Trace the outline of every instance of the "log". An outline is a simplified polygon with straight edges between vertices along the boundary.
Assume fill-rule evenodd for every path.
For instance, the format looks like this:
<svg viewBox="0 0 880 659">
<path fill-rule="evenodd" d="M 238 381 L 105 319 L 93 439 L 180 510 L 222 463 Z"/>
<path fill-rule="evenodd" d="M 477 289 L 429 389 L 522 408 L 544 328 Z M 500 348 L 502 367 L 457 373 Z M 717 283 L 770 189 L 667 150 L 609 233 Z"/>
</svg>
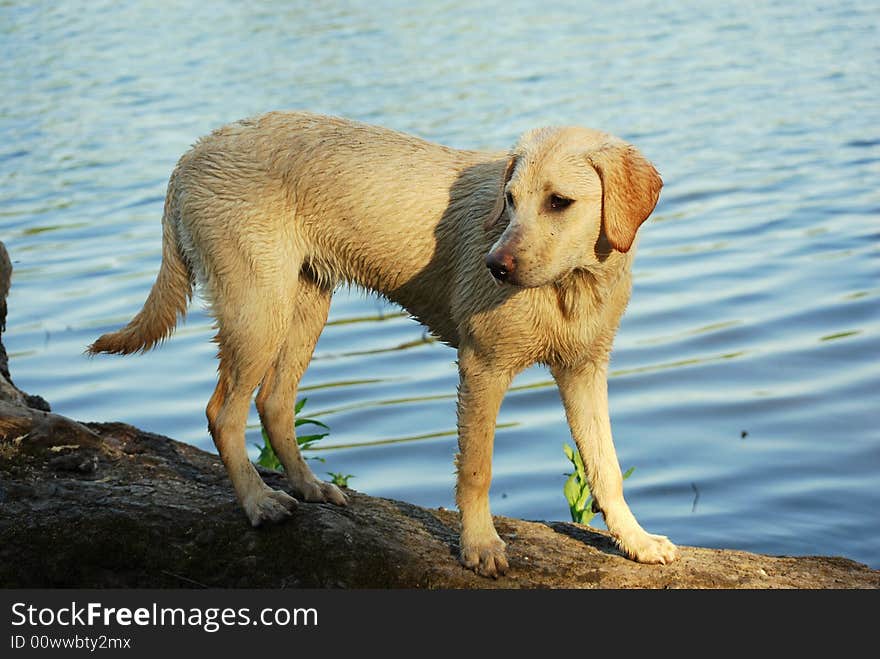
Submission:
<svg viewBox="0 0 880 659">
<path fill-rule="evenodd" d="M 400 501 L 373 497 L 349 490 L 349 506 L 301 503 L 286 523 L 261 529 L 251 528 L 236 501 L 220 458 L 190 445 L 119 423 L 81 423 L 30 404 L 1 373 L 5 388 L 0 388 L 0 588 L 131 588 L 203 587 L 294 588 L 880 588 L 880 572 L 848 559 L 828 557 L 775 557 L 730 550 L 682 547 L 680 560 L 668 566 L 640 565 L 623 557 L 607 533 L 578 524 L 495 518 L 497 529 L 508 545 L 511 572 L 497 580 L 485 579 L 462 567 L 457 560 L 459 517 L 454 511 L 423 508 Z M 274 488 L 285 488 L 283 475 L 261 469 L 262 476 Z"/>
<path fill-rule="evenodd" d="M 605 532 L 567 522 L 535 522 L 496 517 L 497 530 L 508 544 L 511 572 L 497 581 L 479 577 L 458 564 L 458 515 L 450 510 L 430 509 L 350 491 L 350 506 L 300 503 L 290 520 L 274 527 L 251 529 L 238 505 L 219 457 L 194 447 L 120 423 L 78 423 L 62 416 L 2 402 L 0 410 L 0 583 L 4 587 L 99 587 L 540 588 L 880 588 L 880 572 L 846 559 L 822 557 L 770 557 L 739 551 L 683 547 L 680 560 L 668 566 L 640 565 L 623 557 Z M 263 470 L 262 474 L 272 487 L 285 487 L 283 475 Z"/>
</svg>

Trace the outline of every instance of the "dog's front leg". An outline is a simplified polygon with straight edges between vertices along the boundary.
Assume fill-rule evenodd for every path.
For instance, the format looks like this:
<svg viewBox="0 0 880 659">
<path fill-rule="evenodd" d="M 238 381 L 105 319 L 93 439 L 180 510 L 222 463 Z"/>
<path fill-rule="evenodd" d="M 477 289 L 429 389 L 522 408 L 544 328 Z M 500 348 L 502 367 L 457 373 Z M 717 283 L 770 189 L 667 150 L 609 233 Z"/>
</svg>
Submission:
<svg viewBox="0 0 880 659">
<path fill-rule="evenodd" d="M 508 567 L 504 543 L 495 530 L 490 511 L 488 495 L 491 481 L 492 456 L 496 420 L 503 397 L 514 374 L 499 369 L 477 355 L 467 345 L 459 349 L 458 435 L 459 439 L 459 453 L 456 460 L 457 470 L 456 502 L 461 514 L 461 560 L 464 565 L 487 577 L 496 577 L 505 573 Z"/>
<path fill-rule="evenodd" d="M 607 399 L 607 364 L 589 364 L 580 369 L 554 368 L 553 373 L 559 388 L 572 434 L 583 462 L 593 497 L 602 512 L 608 529 L 616 539 L 619 546 L 630 558 L 645 563 L 671 563 L 677 556 L 677 549 L 665 536 L 653 535 L 644 531 L 630 510 L 623 496 L 622 477 L 612 438 Z"/>
</svg>

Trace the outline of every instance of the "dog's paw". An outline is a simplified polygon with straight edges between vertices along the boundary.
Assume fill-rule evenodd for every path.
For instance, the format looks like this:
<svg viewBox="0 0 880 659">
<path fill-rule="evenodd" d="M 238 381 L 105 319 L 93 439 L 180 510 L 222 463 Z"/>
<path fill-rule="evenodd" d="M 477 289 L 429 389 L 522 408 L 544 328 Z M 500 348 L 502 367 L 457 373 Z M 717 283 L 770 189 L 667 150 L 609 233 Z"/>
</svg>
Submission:
<svg viewBox="0 0 880 659">
<path fill-rule="evenodd" d="M 266 487 L 246 501 L 243 506 L 252 526 L 257 527 L 267 523 L 275 523 L 280 522 L 289 517 L 297 505 L 298 501 L 285 492 Z"/>
<path fill-rule="evenodd" d="M 347 497 L 336 485 L 315 479 L 311 479 L 307 481 L 296 483 L 294 489 L 303 501 L 310 502 L 327 502 L 342 506 L 347 505 L 348 501 Z"/>
<path fill-rule="evenodd" d="M 509 568 L 505 549 L 506 545 L 496 534 L 493 539 L 485 543 L 467 543 L 463 541 L 460 558 L 462 564 L 466 567 L 472 569 L 479 575 L 486 577 L 497 578 L 505 574 Z"/>
<path fill-rule="evenodd" d="M 618 546 L 628 557 L 640 563 L 655 564 L 668 564 L 676 560 L 679 555 L 678 548 L 664 536 L 651 534 L 643 531 L 625 538 L 617 538 Z"/>
</svg>

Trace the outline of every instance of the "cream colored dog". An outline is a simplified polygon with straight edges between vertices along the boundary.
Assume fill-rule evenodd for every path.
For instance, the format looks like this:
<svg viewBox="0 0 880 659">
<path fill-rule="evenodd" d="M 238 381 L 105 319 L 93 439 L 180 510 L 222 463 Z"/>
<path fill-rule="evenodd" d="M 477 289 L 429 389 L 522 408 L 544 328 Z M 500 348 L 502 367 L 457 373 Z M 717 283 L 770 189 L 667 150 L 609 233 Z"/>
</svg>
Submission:
<svg viewBox="0 0 880 659">
<path fill-rule="evenodd" d="M 379 127 L 307 113 L 272 113 L 225 126 L 200 141 L 181 158 L 169 181 L 163 220 L 163 261 L 143 310 L 122 330 L 101 336 L 89 352 L 128 353 L 147 350 L 168 336 L 187 307 L 196 280 L 201 283 L 218 326 L 219 378 L 206 410 L 209 428 L 243 509 L 254 526 L 287 518 L 297 500 L 265 485 L 247 456 L 244 431 L 251 398 L 258 385 L 257 410 L 296 496 L 307 501 L 347 502 L 341 490 L 316 478 L 302 458 L 295 439 L 293 414 L 297 388 L 326 320 L 334 287 L 345 281 L 379 293 L 402 306 L 457 352 L 460 371 L 456 500 L 461 513 L 461 561 L 487 577 L 502 574 L 508 569 L 504 543 L 494 528 L 488 500 L 495 422 L 502 399 L 514 375 L 534 363 L 548 364 L 559 386 L 571 432 L 585 464 L 591 490 L 609 529 L 626 555 L 645 563 L 668 563 L 678 551 L 665 537 L 645 533 L 626 504 L 609 421 L 606 378 L 611 344 L 630 295 L 635 232 L 655 208 L 662 182 L 654 167 L 633 147 L 609 135 L 584 128 L 543 128 L 526 133 L 509 154 L 455 150 Z"/>
</svg>

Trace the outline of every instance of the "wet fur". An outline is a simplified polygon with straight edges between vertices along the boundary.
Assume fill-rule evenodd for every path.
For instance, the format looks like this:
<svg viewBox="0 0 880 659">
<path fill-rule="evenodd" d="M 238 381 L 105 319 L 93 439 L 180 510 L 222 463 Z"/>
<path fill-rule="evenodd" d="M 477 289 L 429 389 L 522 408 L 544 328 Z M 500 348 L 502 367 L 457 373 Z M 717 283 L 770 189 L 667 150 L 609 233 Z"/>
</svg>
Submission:
<svg viewBox="0 0 880 659">
<path fill-rule="evenodd" d="M 630 295 L 633 246 L 638 228 L 655 206 L 662 182 L 654 169 L 634 148 L 606 134 L 582 128 L 546 128 L 527 133 L 510 152 L 490 153 L 452 149 L 379 127 L 306 113 L 271 113 L 223 127 L 203 139 L 181 158 L 169 181 L 163 220 L 163 262 L 145 306 L 124 329 L 99 337 L 89 352 L 130 353 L 149 349 L 171 333 L 199 281 L 216 319 L 220 363 L 217 387 L 207 406 L 209 428 L 245 512 L 253 525 L 285 519 L 297 501 L 265 485 L 246 455 L 243 430 L 254 389 L 258 411 L 295 494 L 306 501 L 347 502 L 341 490 L 316 478 L 301 457 L 295 441 L 293 411 L 297 387 L 326 320 L 332 292 L 339 283 L 355 284 L 400 304 L 444 342 L 457 349 L 460 374 L 456 500 L 462 515 L 461 558 L 464 564 L 487 576 L 501 575 L 508 567 L 503 543 L 493 527 L 488 501 L 495 420 L 504 394 L 514 375 L 534 363 L 548 364 L 558 383 L 572 434 L 585 462 L 593 494 L 622 549 L 637 561 L 661 563 L 675 559 L 676 549 L 666 538 L 645 534 L 626 505 L 608 420 L 606 374 L 613 338 Z M 489 251 L 517 260 L 510 284 L 498 285 L 483 264 Z M 545 197 L 555 185 L 577 199 L 564 217 L 547 209 Z M 508 192 L 517 199 L 515 207 L 504 200 Z"/>
</svg>

